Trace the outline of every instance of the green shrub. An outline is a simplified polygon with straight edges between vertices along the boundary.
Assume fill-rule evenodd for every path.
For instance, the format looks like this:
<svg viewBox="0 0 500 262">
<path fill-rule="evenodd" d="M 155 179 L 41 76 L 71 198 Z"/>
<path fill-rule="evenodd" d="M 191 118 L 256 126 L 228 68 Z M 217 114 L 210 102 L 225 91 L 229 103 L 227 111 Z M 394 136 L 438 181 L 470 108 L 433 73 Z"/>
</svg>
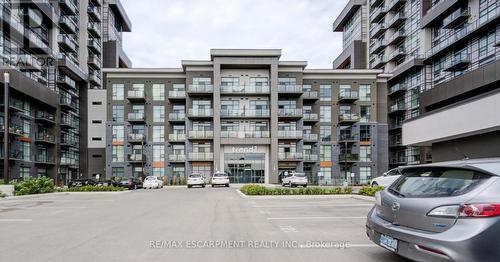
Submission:
<svg viewBox="0 0 500 262">
<path fill-rule="evenodd" d="M 0 198 L 5 198 L 7 195 L 2 192 L 0 192 Z"/>
<path fill-rule="evenodd" d="M 118 191 L 122 191 L 125 189 L 121 187 L 109 186 L 101 186 L 85 185 L 87 186 L 76 187 L 72 187 L 67 190 L 70 192 L 107 192 Z"/>
<path fill-rule="evenodd" d="M 47 177 L 43 177 L 37 178 L 35 179 L 30 177 L 26 179 L 19 182 L 15 182 L 14 185 L 14 195 L 26 195 L 33 194 L 50 193 L 54 192 L 54 184 L 53 180 Z"/>
<path fill-rule="evenodd" d="M 247 195 L 266 195 L 266 189 L 265 187 L 261 185 L 252 184 L 249 184 L 242 186 L 240 189 L 241 192 Z"/>
<path fill-rule="evenodd" d="M 243 193 L 247 195 L 321 195 L 344 194 L 352 194 L 352 188 L 348 187 L 343 189 L 339 187 L 335 188 L 310 187 L 297 189 L 291 188 L 266 188 L 265 186 L 256 184 L 248 184 L 241 187 L 240 190 Z"/>
<path fill-rule="evenodd" d="M 385 188 L 382 186 L 377 186 L 373 187 L 369 186 L 364 186 L 366 187 L 362 187 L 359 191 L 360 196 L 361 195 L 374 196 L 376 192 L 383 190 Z"/>
</svg>

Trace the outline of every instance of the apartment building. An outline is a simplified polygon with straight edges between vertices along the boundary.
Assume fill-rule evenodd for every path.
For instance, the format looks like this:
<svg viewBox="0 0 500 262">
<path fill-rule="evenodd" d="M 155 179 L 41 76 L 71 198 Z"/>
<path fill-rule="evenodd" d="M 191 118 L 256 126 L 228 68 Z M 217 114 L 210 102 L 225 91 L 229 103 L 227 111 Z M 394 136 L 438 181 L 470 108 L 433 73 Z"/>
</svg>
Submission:
<svg viewBox="0 0 500 262">
<path fill-rule="evenodd" d="M 387 170 L 387 133 L 386 110 L 387 84 L 381 70 L 353 70 L 305 69 L 307 63 L 302 61 L 280 61 L 281 50 L 269 49 L 212 49 L 209 60 L 183 60 L 182 68 L 164 69 L 104 69 L 104 90 L 96 90 L 89 104 L 102 109 L 106 117 L 106 136 L 94 138 L 106 140 L 105 152 L 96 153 L 92 163 L 103 163 L 98 169 L 105 170 L 105 178 L 151 175 L 166 177 L 170 180 L 195 172 L 202 174 L 208 179 L 214 171 L 226 171 L 232 183 L 278 183 L 280 171 L 294 171 L 305 172 L 313 184 L 342 184 L 347 176 L 352 183 L 363 183 L 383 170 Z"/>
<path fill-rule="evenodd" d="M 87 172 L 87 153 L 88 143 L 87 134 L 87 90 L 102 88 L 103 34 L 103 0 L 79 1 L 75 0 L 43 1 L 19 0 L 5 0 L 0 2 L 0 17 L 2 21 L 0 28 L 1 81 L 3 90 L 4 84 L 8 84 L 9 98 L 9 105 L 3 105 L 0 119 L 1 125 L 2 146 L 4 136 L 8 136 L 9 156 L 8 154 L 9 174 L 4 174 L 1 167 L 1 177 L 5 179 L 21 179 L 27 177 L 49 176 L 53 178 L 57 184 L 65 184 L 71 179 L 84 177 Z M 119 2 L 108 1 L 106 6 L 117 6 Z M 8 126 L 4 126 L 4 120 L 8 117 Z M 0 95 L 4 102 L 4 92 Z"/>
</svg>

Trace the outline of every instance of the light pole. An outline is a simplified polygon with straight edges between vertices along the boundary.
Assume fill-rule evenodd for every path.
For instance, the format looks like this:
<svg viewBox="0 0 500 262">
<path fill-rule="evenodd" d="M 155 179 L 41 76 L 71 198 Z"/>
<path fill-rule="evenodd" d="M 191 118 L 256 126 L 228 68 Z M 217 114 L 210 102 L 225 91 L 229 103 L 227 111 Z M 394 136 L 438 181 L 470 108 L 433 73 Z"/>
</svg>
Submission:
<svg viewBox="0 0 500 262">
<path fill-rule="evenodd" d="M 9 93 L 10 73 L 8 72 L 4 72 L 4 135 L 3 144 L 4 142 L 3 149 L 4 160 L 3 163 L 3 170 L 5 183 L 8 184 L 10 179 L 9 174 L 9 146 L 8 148 L 9 140 Z"/>
</svg>

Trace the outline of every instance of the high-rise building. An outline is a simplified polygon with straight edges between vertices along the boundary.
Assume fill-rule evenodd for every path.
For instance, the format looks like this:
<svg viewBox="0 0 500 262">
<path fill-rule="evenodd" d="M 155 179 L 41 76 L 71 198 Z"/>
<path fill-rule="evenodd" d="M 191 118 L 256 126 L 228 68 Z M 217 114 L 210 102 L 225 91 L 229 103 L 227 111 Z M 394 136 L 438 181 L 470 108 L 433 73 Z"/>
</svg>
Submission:
<svg viewBox="0 0 500 262">
<path fill-rule="evenodd" d="M 103 20 L 111 14 L 103 14 L 103 1 L 99 0 L 79 1 L 75 0 L 43 1 L 21 0 L 2 0 L 0 4 L 0 17 L 2 21 L 0 28 L 0 45 L 2 90 L 7 79 L 9 88 L 9 110 L 3 104 L 0 121 L 2 126 L 2 146 L 4 136 L 8 136 L 9 157 L 9 177 L 3 173 L 3 165 L 0 169 L 3 178 L 20 179 L 27 177 L 48 176 L 54 178 L 57 184 L 65 184 L 68 180 L 87 176 L 87 90 L 102 88 L 103 44 Z M 121 26 L 121 20 L 115 18 L 112 27 L 118 35 L 124 29 L 130 29 L 129 22 L 127 26 Z M 124 10 L 114 6 L 120 6 L 119 1 L 107 1 L 105 6 L 117 13 Z M 126 63 L 110 63 L 110 66 L 128 65 Z M 4 120 L 7 115 L 9 127 L 5 129 Z M 0 94 L 3 102 L 4 93 Z M 124 51 L 117 49 L 120 54 Z"/>
<path fill-rule="evenodd" d="M 94 151 L 92 162 L 97 169 L 90 175 L 95 176 L 104 171 L 106 178 L 150 175 L 165 176 L 171 180 L 196 172 L 202 174 L 208 179 L 215 170 L 228 172 L 232 183 L 278 183 L 280 171 L 294 171 L 305 172 L 313 184 L 342 184 L 347 176 L 352 183 L 365 183 L 372 177 L 387 169 L 388 162 L 387 149 L 387 84 L 381 70 L 353 70 L 305 69 L 307 63 L 302 61 L 280 61 L 281 50 L 269 49 L 212 49 L 210 55 L 210 60 L 182 61 L 182 68 L 166 69 L 104 69 L 104 90 L 94 90 L 89 98 L 89 104 L 94 115 L 89 115 L 90 121 L 106 121 L 106 137 L 96 135 L 92 140 L 103 141 L 104 148 Z"/>
</svg>

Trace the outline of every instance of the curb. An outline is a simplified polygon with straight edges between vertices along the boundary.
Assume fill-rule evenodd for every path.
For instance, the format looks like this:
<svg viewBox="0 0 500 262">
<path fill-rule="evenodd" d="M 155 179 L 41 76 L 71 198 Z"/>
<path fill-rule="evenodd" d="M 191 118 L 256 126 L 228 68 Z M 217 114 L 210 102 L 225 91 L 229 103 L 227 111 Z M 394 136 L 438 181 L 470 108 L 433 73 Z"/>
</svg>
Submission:
<svg viewBox="0 0 500 262">
<path fill-rule="evenodd" d="M 374 202 L 374 197 L 365 196 L 353 194 L 348 194 L 326 195 L 271 195 L 255 196 L 251 196 L 243 194 L 240 190 L 236 190 L 238 194 L 241 198 L 248 199 L 261 199 L 265 200 L 280 199 L 348 199 L 350 198 Z"/>
<path fill-rule="evenodd" d="M 104 191 L 98 192 L 100 191 L 94 192 L 56 192 L 52 193 L 36 194 L 29 195 L 13 196 L 9 196 L 4 198 L 0 198 L 0 201 L 7 201 L 12 200 L 25 199 L 40 198 L 50 196 L 74 195 L 83 195 L 88 194 L 86 195 L 95 194 L 110 194 L 108 195 L 117 194 L 123 194 L 133 192 L 129 190 L 125 190 L 123 191 L 115 191 L 107 192 L 109 191 Z"/>
</svg>

